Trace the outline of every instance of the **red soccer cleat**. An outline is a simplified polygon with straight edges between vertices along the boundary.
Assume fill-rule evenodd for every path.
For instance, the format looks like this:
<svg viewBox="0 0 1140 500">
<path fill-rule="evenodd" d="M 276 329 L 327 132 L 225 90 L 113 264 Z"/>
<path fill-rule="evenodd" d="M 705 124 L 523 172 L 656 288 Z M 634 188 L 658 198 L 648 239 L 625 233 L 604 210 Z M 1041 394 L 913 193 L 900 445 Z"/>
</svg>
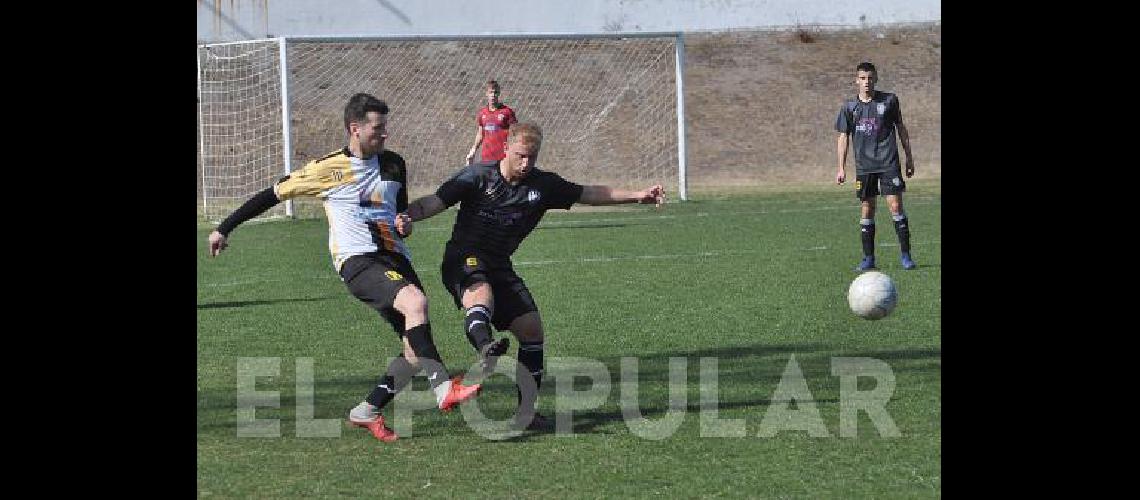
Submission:
<svg viewBox="0 0 1140 500">
<path fill-rule="evenodd" d="M 384 420 L 382 416 L 378 415 L 375 419 L 367 422 L 359 421 L 350 421 L 353 425 L 366 428 L 379 440 L 385 442 L 393 442 L 398 439 L 398 435 L 384 424 Z"/>
<path fill-rule="evenodd" d="M 450 390 L 439 405 L 440 411 L 448 412 L 461 403 L 472 398 L 481 391 L 481 384 L 476 384 L 467 386 L 461 385 L 462 376 L 455 376 L 451 381 Z"/>
</svg>

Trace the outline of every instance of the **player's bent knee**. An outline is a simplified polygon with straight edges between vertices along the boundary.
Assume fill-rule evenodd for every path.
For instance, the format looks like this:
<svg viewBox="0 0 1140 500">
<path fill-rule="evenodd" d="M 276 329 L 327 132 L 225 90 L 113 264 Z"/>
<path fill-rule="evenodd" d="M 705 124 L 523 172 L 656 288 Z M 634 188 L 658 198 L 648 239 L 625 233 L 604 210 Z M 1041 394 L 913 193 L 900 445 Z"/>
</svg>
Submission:
<svg viewBox="0 0 1140 500">
<path fill-rule="evenodd" d="M 888 199 L 889 208 L 892 214 L 893 215 L 897 215 L 901 212 L 902 208 L 902 201 L 900 197 L 895 196 Z"/>
<path fill-rule="evenodd" d="M 480 281 L 471 284 L 464 289 L 461 302 L 465 308 L 469 308 L 475 305 L 480 305 L 493 306 L 493 297 L 492 288 L 488 282 Z"/>
<path fill-rule="evenodd" d="M 537 311 L 533 311 L 520 316 L 512 321 L 509 329 L 521 342 L 544 342 L 544 331 L 540 316 Z"/>
<path fill-rule="evenodd" d="M 490 295 L 492 292 L 492 288 L 482 275 L 478 275 L 475 280 L 470 282 L 464 289 L 464 294 L 481 295 Z"/>
<path fill-rule="evenodd" d="M 409 328 L 427 321 L 428 313 L 428 305 L 427 298 L 419 288 L 410 284 L 403 287 L 397 294 L 392 306 L 398 311 L 405 316 L 405 321 Z"/>
</svg>

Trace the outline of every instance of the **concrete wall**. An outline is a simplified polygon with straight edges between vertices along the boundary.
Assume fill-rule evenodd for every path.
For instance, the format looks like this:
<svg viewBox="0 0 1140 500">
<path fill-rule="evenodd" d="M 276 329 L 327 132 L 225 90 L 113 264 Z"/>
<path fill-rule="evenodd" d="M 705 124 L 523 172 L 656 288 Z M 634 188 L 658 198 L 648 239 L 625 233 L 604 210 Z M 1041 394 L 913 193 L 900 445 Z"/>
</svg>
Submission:
<svg viewBox="0 0 1140 500">
<path fill-rule="evenodd" d="M 532 32 L 686 31 L 718 30 L 801 25 L 841 25 L 854 27 L 879 24 L 937 21 L 941 19 L 941 0 L 501 0 L 272 0 L 197 0 L 197 37 L 199 42 L 231 41 L 279 36 L 318 35 L 449 34 Z"/>
</svg>

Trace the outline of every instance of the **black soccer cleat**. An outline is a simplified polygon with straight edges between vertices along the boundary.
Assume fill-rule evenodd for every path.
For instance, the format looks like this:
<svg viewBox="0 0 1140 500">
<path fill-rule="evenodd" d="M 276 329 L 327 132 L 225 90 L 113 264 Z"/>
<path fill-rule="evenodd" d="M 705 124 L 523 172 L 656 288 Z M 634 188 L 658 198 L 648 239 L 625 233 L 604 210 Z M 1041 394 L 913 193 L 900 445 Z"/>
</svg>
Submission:
<svg viewBox="0 0 1140 500">
<path fill-rule="evenodd" d="M 900 257 L 901 262 L 904 269 L 909 270 L 916 269 L 917 265 L 913 260 L 909 252 L 905 253 L 902 253 Z"/>
<path fill-rule="evenodd" d="M 555 430 L 554 421 L 536 412 L 529 415 L 523 414 L 517 414 L 513 419 L 511 423 L 511 428 L 517 430 L 522 430 L 542 432 L 550 432 Z"/>
<path fill-rule="evenodd" d="M 506 353 L 510 345 L 509 337 L 504 337 L 494 341 L 490 342 L 484 345 L 480 350 L 480 360 L 479 364 L 483 376 L 488 376 L 493 372 L 497 364 L 499 357 Z"/>
</svg>

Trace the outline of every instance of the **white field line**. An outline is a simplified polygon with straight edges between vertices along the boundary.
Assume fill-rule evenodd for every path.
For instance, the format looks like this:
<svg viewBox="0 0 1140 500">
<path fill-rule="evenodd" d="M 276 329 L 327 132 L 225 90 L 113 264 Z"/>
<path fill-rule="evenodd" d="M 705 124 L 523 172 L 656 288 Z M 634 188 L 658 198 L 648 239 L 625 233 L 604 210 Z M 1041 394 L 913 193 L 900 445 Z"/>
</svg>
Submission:
<svg viewBox="0 0 1140 500">
<path fill-rule="evenodd" d="M 625 217 L 596 218 L 567 220 L 545 220 L 539 224 L 537 228 L 564 226 L 583 226 L 631 221 L 658 220 L 669 220 L 681 218 L 745 216 L 775 214 L 849 210 L 854 214 L 853 218 L 857 220 L 859 207 L 855 205 L 842 205 L 840 206 L 827 206 L 797 209 L 783 209 L 763 210 L 720 212 L 711 213 L 707 212 L 699 212 L 688 214 L 640 215 Z M 413 229 L 419 231 L 449 231 L 453 228 L 451 224 L 418 228 Z M 904 206 L 937 205 L 941 202 L 927 201 L 907 201 Z M 885 207 L 879 207 L 877 211 L 885 210 Z"/>
<path fill-rule="evenodd" d="M 620 261 L 662 259 L 683 259 L 721 257 L 762 253 L 767 250 L 748 250 L 746 251 L 711 251 L 683 254 L 620 256 L 600 256 L 558 260 L 513 261 L 515 266 L 537 266 L 561 264 L 611 262 Z M 692 217 L 707 217 L 715 215 L 704 211 L 691 214 L 676 214 L 585 219 L 579 220 L 542 222 L 538 227 L 553 226 L 588 225 L 594 224 L 644 220 L 669 220 Z M 857 215 L 858 205 L 843 205 L 841 206 L 827 206 L 798 209 L 758 210 L 750 211 L 716 212 L 716 217 L 760 215 L 775 213 L 794 213 L 839 210 L 852 210 Z M 285 281 L 281 279 L 257 279 L 251 280 L 217 283 L 199 283 L 198 287 L 227 287 Z M 340 279 L 333 273 L 300 277 L 302 279 Z M 451 224 L 444 226 L 421 228 L 415 229 L 421 231 L 427 230 L 436 231 L 451 230 Z M 941 203 L 934 201 L 909 201 L 905 205 L 935 205 Z M 825 251 L 830 249 L 826 245 L 799 249 L 803 251 Z M 419 276 L 433 276 L 439 273 L 434 270 L 416 271 Z M 913 242 L 912 245 L 924 245 L 939 244 L 941 241 Z M 880 247 L 898 246 L 898 243 L 879 243 Z M 293 276 L 291 281 L 299 277 Z"/>
<path fill-rule="evenodd" d="M 528 267 L 554 265 L 593 263 L 663 259 L 691 259 L 717 257 L 727 257 L 765 253 L 769 250 L 759 249 L 755 250 L 713 251 L 679 254 L 612 256 L 598 256 L 569 259 L 518 261 L 512 263 L 517 267 Z M 288 281 L 281 279 L 263 279 L 218 283 L 200 283 L 198 287 L 225 287 Z M 331 273 L 327 274 L 300 276 L 293 276 L 289 281 L 300 279 L 338 279 L 337 275 Z M 822 251 L 831 250 L 826 245 L 798 249 L 802 251 Z M 912 242 L 912 246 L 938 245 L 941 241 L 935 241 Z M 434 276 L 438 274 L 435 270 L 417 271 L 418 276 Z M 879 243 L 878 247 L 897 247 L 899 243 Z"/>
</svg>

